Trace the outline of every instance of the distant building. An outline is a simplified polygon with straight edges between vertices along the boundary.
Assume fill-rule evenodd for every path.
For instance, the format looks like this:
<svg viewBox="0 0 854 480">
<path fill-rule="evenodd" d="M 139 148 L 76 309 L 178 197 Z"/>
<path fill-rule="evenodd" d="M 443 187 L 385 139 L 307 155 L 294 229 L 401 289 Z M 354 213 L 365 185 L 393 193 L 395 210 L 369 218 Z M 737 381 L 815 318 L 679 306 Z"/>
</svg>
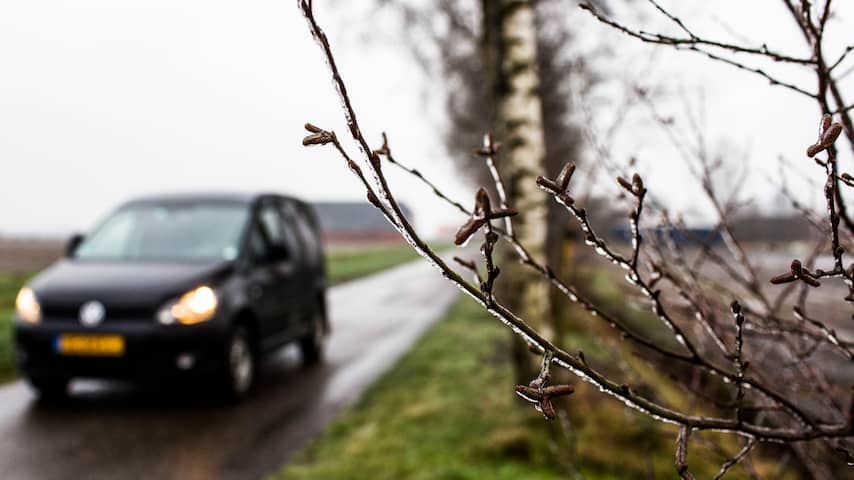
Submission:
<svg viewBox="0 0 854 480">
<path fill-rule="evenodd" d="M 312 204 L 319 219 L 324 241 L 328 243 L 396 242 L 403 242 L 402 238 L 398 233 L 376 208 L 366 202 L 316 202 Z M 404 205 L 400 205 L 403 212 L 412 223 L 413 220 L 410 209 Z"/>
<path fill-rule="evenodd" d="M 778 216 L 765 216 L 756 214 L 740 216 L 728 222 L 735 238 L 741 242 L 752 243 L 777 244 L 785 244 L 818 240 L 818 234 L 816 229 L 807 219 L 800 215 Z M 680 244 L 700 244 L 705 243 L 714 244 L 721 243 L 723 239 L 720 233 L 710 228 L 701 228 L 674 229 L 669 231 L 660 227 L 642 229 L 645 236 L 651 235 L 663 240 L 668 238 Z M 631 230 L 626 226 L 619 226 L 609 231 L 611 237 L 623 242 L 631 242 Z"/>
<path fill-rule="evenodd" d="M 717 244 L 723 241 L 720 233 L 708 228 L 686 228 L 682 229 L 676 228 L 668 229 L 660 227 L 642 229 L 642 236 L 647 237 L 653 237 L 661 242 L 674 242 L 680 245 L 686 245 Z M 632 230 L 628 227 L 618 227 L 609 230 L 609 237 L 621 242 L 629 243 L 632 239 Z"/>
<path fill-rule="evenodd" d="M 734 233 L 739 240 L 747 242 L 782 243 L 813 241 L 819 239 L 819 233 L 813 225 L 802 215 L 772 216 L 751 215 L 739 217 L 729 223 Z"/>
</svg>

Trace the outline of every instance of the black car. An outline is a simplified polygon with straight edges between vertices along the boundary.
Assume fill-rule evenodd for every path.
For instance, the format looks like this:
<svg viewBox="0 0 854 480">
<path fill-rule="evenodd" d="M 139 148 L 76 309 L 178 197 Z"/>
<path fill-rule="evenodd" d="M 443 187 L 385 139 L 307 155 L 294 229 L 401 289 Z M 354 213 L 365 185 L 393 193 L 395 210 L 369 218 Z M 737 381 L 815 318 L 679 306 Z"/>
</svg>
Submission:
<svg viewBox="0 0 854 480">
<path fill-rule="evenodd" d="M 65 396 L 70 379 L 77 377 L 164 381 L 192 377 L 213 385 L 232 398 L 244 397 L 254 380 L 258 356 L 296 340 L 306 363 L 316 363 L 322 358 L 325 335 L 329 332 L 325 303 L 325 265 L 317 221 L 308 205 L 295 199 L 272 194 L 252 195 L 217 194 L 146 197 L 121 206 L 87 236 L 76 236 L 68 243 L 67 256 L 36 276 L 17 296 L 14 326 L 17 365 L 43 397 Z"/>
</svg>

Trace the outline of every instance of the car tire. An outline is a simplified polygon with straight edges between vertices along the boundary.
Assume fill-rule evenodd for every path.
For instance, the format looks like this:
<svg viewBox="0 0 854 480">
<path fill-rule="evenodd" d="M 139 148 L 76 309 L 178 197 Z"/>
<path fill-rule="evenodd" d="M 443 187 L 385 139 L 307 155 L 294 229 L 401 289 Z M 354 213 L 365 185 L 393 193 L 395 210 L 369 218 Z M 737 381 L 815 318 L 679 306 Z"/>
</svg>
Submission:
<svg viewBox="0 0 854 480">
<path fill-rule="evenodd" d="M 225 365 L 219 379 L 220 389 L 227 401 L 239 401 L 247 396 L 255 381 L 257 361 L 254 349 L 252 348 L 251 337 L 246 327 L 238 325 L 231 330 L 226 345 L 224 361 Z"/>
<path fill-rule="evenodd" d="M 68 397 L 68 391 L 69 379 L 60 377 L 29 377 L 28 380 L 29 383 L 37 393 L 40 400 L 45 401 L 52 402 L 64 400 Z"/>
<path fill-rule="evenodd" d="M 313 314 L 310 330 L 299 340 L 299 347 L 304 365 L 314 365 L 320 363 L 324 358 L 326 335 L 326 318 L 324 305 L 321 303 L 315 310 Z"/>
</svg>

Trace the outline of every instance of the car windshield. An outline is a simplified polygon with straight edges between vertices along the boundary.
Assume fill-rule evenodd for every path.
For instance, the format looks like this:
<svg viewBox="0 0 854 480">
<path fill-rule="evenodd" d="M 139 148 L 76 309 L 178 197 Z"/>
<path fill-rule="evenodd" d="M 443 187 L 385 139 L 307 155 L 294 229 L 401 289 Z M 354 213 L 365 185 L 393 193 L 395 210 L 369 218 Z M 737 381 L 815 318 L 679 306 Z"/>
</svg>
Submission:
<svg viewBox="0 0 854 480">
<path fill-rule="evenodd" d="M 79 259 L 117 260 L 124 261 L 227 261 L 237 258 L 241 235 L 248 218 L 248 206 L 236 204 L 203 204 L 151 205 L 145 204 L 126 207 L 114 213 L 83 241 L 73 256 Z"/>
</svg>

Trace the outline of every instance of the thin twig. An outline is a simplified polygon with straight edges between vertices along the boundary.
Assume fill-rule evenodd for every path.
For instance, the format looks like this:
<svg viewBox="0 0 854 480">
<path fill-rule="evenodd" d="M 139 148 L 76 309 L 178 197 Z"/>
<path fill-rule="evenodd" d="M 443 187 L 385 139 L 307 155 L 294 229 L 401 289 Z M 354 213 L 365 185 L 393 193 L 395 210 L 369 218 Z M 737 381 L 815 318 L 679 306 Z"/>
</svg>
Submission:
<svg viewBox="0 0 854 480">
<path fill-rule="evenodd" d="M 744 447 L 734 456 L 725 462 L 714 478 L 714 480 L 719 480 L 734 466 L 743 460 L 750 452 L 756 443 L 756 439 L 753 437 L 749 437 Z"/>
</svg>

